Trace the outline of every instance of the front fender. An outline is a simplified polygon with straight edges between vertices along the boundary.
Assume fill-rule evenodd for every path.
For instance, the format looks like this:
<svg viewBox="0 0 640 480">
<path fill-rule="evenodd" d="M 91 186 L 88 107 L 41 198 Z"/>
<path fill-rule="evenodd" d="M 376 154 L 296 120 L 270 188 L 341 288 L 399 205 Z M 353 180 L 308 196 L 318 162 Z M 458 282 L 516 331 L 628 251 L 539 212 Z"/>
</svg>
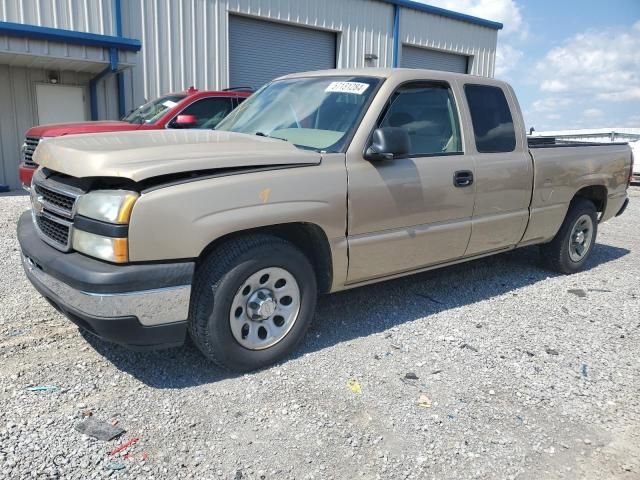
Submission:
<svg viewBox="0 0 640 480">
<path fill-rule="evenodd" d="M 343 155 L 330 155 L 320 165 L 262 172 L 245 173 L 236 175 L 198 180 L 160 188 L 143 194 L 133 208 L 129 231 L 129 253 L 131 261 L 156 261 L 198 257 L 209 244 L 220 237 L 239 231 L 284 223 L 302 222 L 315 224 L 323 230 L 332 246 L 346 242 L 346 174 Z"/>
</svg>

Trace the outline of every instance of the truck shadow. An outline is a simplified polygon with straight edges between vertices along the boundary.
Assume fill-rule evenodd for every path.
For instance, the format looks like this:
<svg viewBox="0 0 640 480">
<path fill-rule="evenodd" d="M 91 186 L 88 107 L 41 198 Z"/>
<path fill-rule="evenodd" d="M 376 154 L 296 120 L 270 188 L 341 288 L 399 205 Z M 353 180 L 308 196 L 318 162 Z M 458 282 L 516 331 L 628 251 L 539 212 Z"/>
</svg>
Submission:
<svg viewBox="0 0 640 480">
<path fill-rule="evenodd" d="M 541 267 L 536 247 L 530 247 L 462 264 L 321 297 L 314 321 L 304 341 L 285 361 L 347 341 L 381 332 L 401 324 L 422 318 L 442 311 L 472 304 L 525 287 L 558 275 Z M 119 369 L 129 373 L 152 388 L 183 388 L 212 383 L 237 375 L 225 373 L 206 360 L 189 341 L 181 348 L 146 352 L 135 352 L 105 342 L 85 332 L 84 335 L 88 342 Z M 598 243 L 586 268 L 591 269 L 627 255 L 630 250 Z"/>
</svg>

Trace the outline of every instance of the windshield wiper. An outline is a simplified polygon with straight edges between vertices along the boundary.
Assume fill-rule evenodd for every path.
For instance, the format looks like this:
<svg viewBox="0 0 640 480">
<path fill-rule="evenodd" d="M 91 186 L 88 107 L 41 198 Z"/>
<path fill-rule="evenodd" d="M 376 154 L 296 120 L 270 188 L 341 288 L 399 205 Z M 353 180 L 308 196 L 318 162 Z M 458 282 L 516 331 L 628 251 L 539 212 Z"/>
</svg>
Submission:
<svg viewBox="0 0 640 480">
<path fill-rule="evenodd" d="M 286 142 L 291 143 L 290 141 L 280 137 L 277 137 L 266 134 L 263 132 L 256 132 L 255 135 L 257 136 L 281 140 Z M 299 149 L 317 151 L 315 152 L 321 153 L 321 150 L 312 147 L 296 144 L 292 144 Z"/>
<path fill-rule="evenodd" d="M 267 138 L 276 139 L 288 142 L 288 140 L 284 139 L 284 138 L 272 136 L 264 133 L 262 132 L 256 132 L 255 135 L 258 136 Z"/>
</svg>

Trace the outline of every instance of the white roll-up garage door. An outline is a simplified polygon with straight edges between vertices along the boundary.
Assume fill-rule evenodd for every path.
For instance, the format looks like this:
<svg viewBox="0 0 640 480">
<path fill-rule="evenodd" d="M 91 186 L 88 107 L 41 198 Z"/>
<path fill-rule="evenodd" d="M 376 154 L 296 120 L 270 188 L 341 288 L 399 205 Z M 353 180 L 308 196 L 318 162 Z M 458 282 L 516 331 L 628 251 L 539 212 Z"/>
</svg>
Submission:
<svg viewBox="0 0 640 480">
<path fill-rule="evenodd" d="M 467 73 L 468 65 L 468 56 L 444 52 L 434 50 L 403 45 L 401 60 L 401 66 L 407 68 L 418 68 L 427 69 L 448 71 L 460 73 Z"/>
<path fill-rule="evenodd" d="M 229 66 L 231 87 L 246 86 L 257 88 L 277 77 L 295 72 L 336 68 L 336 37 L 335 33 L 231 15 L 229 19 Z"/>
</svg>

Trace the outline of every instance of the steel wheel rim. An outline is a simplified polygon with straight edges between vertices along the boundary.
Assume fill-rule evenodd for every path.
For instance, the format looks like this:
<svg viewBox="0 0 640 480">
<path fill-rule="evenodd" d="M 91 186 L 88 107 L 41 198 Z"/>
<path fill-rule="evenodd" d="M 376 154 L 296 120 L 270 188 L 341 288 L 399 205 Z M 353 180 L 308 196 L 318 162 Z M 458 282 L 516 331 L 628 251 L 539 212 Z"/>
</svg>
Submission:
<svg viewBox="0 0 640 480">
<path fill-rule="evenodd" d="M 299 286 L 294 276 L 285 269 L 277 267 L 269 267 L 260 270 L 249 276 L 242 284 L 234 296 L 229 314 L 229 322 L 232 333 L 235 339 L 241 346 L 250 350 L 261 350 L 272 347 L 284 339 L 295 324 L 299 315 L 301 295 Z"/>
<path fill-rule="evenodd" d="M 593 237 L 593 221 L 590 215 L 584 214 L 578 218 L 574 224 L 569 240 L 569 255 L 571 260 L 576 263 L 585 258 L 590 249 Z"/>
</svg>

